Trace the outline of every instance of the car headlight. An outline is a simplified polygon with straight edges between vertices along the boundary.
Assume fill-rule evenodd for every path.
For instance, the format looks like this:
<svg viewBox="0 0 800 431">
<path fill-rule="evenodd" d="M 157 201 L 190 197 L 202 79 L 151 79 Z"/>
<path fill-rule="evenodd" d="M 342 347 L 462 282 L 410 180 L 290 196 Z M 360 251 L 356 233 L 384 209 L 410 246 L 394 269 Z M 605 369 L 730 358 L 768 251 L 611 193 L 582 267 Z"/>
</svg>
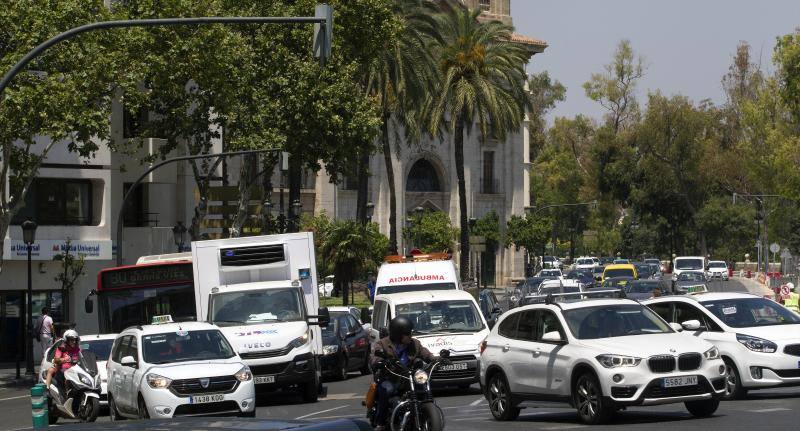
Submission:
<svg viewBox="0 0 800 431">
<path fill-rule="evenodd" d="M 721 356 L 718 348 L 717 347 L 713 347 L 702 354 L 704 356 L 706 360 L 714 360 L 721 359 Z"/>
<path fill-rule="evenodd" d="M 146 377 L 148 384 L 153 388 L 167 388 L 171 383 L 171 379 L 154 373 L 149 373 Z"/>
<path fill-rule="evenodd" d="M 91 386 L 90 387 L 94 386 L 94 382 L 89 377 L 81 374 L 79 378 L 81 382 L 82 383 L 87 386 Z"/>
<path fill-rule="evenodd" d="M 338 345 L 326 345 L 324 346 L 323 347 L 323 355 L 329 355 L 334 354 L 338 352 Z"/>
<path fill-rule="evenodd" d="M 750 350 L 757 352 L 768 353 L 774 353 L 777 349 L 777 345 L 774 343 L 765 339 L 760 338 L 742 334 L 736 334 L 737 341 L 742 344 Z"/>
<path fill-rule="evenodd" d="M 414 374 L 414 379 L 415 383 L 420 384 L 425 384 L 427 383 L 429 379 L 429 375 L 426 371 L 422 370 L 416 370 Z"/>
<path fill-rule="evenodd" d="M 250 369 L 247 365 L 244 365 L 242 369 L 241 369 L 236 373 L 233 375 L 241 382 L 245 382 L 251 380 L 253 377 L 252 373 Z"/>
<path fill-rule="evenodd" d="M 309 339 L 310 339 L 309 332 L 307 332 L 302 335 L 291 341 L 290 345 L 294 348 L 298 348 L 303 346 L 308 343 Z"/>
<path fill-rule="evenodd" d="M 617 355 L 599 355 L 595 358 L 606 368 L 629 367 L 634 367 L 638 366 L 642 359 L 634 357 L 629 356 Z"/>
</svg>

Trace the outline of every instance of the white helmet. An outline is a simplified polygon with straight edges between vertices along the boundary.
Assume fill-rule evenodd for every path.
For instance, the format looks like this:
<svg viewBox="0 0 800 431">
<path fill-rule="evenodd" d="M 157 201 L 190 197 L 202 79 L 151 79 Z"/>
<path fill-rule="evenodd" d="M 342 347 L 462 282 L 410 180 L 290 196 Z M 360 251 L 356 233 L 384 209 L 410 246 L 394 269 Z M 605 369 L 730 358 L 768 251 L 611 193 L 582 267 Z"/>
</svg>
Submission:
<svg viewBox="0 0 800 431">
<path fill-rule="evenodd" d="M 793 292 L 796 291 L 796 288 L 794 284 L 790 282 L 786 285 L 789 289 L 789 290 Z"/>
<path fill-rule="evenodd" d="M 76 342 L 79 342 L 80 340 L 79 334 L 74 330 L 71 329 L 64 332 L 63 337 L 67 342 L 71 339 L 75 339 Z"/>
</svg>

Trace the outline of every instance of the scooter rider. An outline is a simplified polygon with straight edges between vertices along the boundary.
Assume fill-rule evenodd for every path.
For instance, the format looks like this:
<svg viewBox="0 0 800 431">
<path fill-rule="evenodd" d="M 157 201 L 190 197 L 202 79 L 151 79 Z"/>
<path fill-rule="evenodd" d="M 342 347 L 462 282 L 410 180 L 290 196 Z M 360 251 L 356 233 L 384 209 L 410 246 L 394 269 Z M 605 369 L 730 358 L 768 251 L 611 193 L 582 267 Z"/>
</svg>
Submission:
<svg viewBox="0 0 800 431">
<path fill-rule="evenodd" d="M 375 422 L 378 426 L 375 430 L 382 431 L 386 425 L 389 414 L 389 401 L 396 391 L 397 383 L 392 375 L 383 370 L 381 365 L 385 358 L 395 359 L 405 366 L 413 363 L 418 358 L 426 362 L 434 361 L 434 355 L 417 340 L 411 337 L 413 324 L 407 317 L 399 316 L 391 320 L 389 327 L 389 336 L 381 339 L 373 345 L 371 363 L 374 370 L 378 370 L 375 375 L 377 387 L 377 404 Z M 376 355 L 376 351 L 383 351 L 383 357 Z"/>
<path fill-rule="evenodd" d="M 80 339 L 76 330 L 66 330 L 63 336 L 64 342 L 56 350 L 53 361 L 53 367 L 48 372 L 46 380 L 46 387 L 49 387 L 53 376 L 58 372 L 62 372 L 68 369 L 73 365 L 72 362 L 77 361 L 80 357 L 80 350 L 79 343 Z"/>
</svg>

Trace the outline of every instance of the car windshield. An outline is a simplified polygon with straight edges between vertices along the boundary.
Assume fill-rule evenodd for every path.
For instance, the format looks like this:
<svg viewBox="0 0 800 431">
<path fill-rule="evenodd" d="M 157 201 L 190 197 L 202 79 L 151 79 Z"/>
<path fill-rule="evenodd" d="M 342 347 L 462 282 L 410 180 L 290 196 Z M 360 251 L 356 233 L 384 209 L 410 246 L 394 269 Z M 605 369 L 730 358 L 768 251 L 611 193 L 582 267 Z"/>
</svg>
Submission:
<svg viewBox="0 0 800 431">
<path fill-rule="evenodd" d="M 755 297 L 701 302 L 704 306 L 727 325 L 731 327 L 738 328 L 792 324 L 800 324 L 800 317 L 782 306 L 770 300 Z"/>
<path fill-rule="evenodd" d="M 345 329 L 344 320 L 340 318 L 346 314 L 342 313 L 330 313 L 330 323 L 326 326 L 321 328 L 321 330 L 323 337 L 330 337 Z"/>
<path fill-rule="evenodd" d="M 645 259 L 644 262 L 648 264 L 651 264 L 660 265 L 660 261 L 657 259 Z"/>
<path fill-rule="evenodd" d="M 554 261 L 554 258 L 551 256 L 545 256 L 542 258 L 543 262 L 550 262 Z"/>
<path fill-rule="evenodd" d="M 651 293 L 655 289 L 659 287 L 659 282 L 636 281 L 632 281 L 626 285 L 625 289 L 627 293 Z"/>
<path fill-rule="evenodd" d="M 603 285 L 602 283 L 602 288 L 607 289 L 613 289 L 624 288 L 628 284 L 634 280 L 629 277 L 623 277 L 621 278 L 616 278 L 608 279 L 604 280 Z"/>
<path fill-rule="evenodd" d="M 602 274 L 604 270 L 604 268 L 598 266 L 593 269 L 593 273 L 596 274 Z"/>
<path fill-rule="evenodd" d="M 109 358 L 114 339 L 99 340 L 95 339 L 96 340 L 81 340 L 80 345 L 80 349 L 83 351 L 90 351 L 95 354 L 95 355 L 99 361 L 104 361 Z"/>
<path fill-rule="evenodd" d="M 576 338 L 581 339 L 593 339 L 648 334 L 670 333 L 674 331 L 666 323 L 653 312 L 646 307 L 639 304 L 622 304 L 618 305 L 608 305 L 580 308 L 569 310 L 563 312 L 567 324 Z"/>
<path fill-rule="evenodd" d="M 142 352 L 145 363 L 160 364 L 193 361 L 225 359 L 235 356 L 234 350 L 219 330 L 180 331 L 142 336 Z"/>
<path fill-rule="evenodd" d="M 703 269 L 703 259 L 676 259 L 675 264 L 675 269 L 682 270 L 698 270 Z"/>
<path fill-rule="evenodd" d="M 634 270 L 629 268 L 621 268 L 619 269 L 609 269 L 604 272 L 604 278 L 621 277 L 629 277 L 634 278 Z"/>
<path fill-rule="evenodd" d="M 453 301 L 438 301 L 397 304 L 395 310 L 397 316 L 405 316 L 412 321 L 415 334 L 450 332 L 477 332 L 484 328 L 483 322 L 477 309 L 472 301 L 466 300 L 457 300 Z"/>
<path fill-rule="evenodd" d="M 578 259 L 577 262 L 578 265 L 593 265 L 596 263 L 591 259 Z"/>
<path fill-rule="evenodd" d="M 723 262 L 710 262 L 709 264 L 709 268 L 726 268 L 726 264 Z"/>
<path fill-rule="evenodd" d="M 684 272 L 680 274 L 679 274 L 677 278 L 677 281 L 705 281 L 705 277 L 702 273 L 696 272 Z"/>
<path fill-rule="evenodd" d="M 556 277 L 561 275 L 561 272 L 558 270 L 544 270 L 540 271 L 539 276 L 546 277 L 550 276 L 554 276 Z"/>
<path fill-rule="evenodd" d="M 640 275 L 644 274 L 648 274 L 652 271 L 650 265 L 646 264 L 638 264 L 636 265 L 635 265 L 637 272 L 641 274 Z"/>
<path fill-rule="evenodd" d="M 402 285 L 391 285 L 377 286 L 376 295 L 383 294 L 390 294 L 408 292 L 412 292 L 434 290 L 457 290 L 456 284 L 451 282 L 452 283 L 430 283 L 424 284 Z"/>
<path fill-rule="evenodd" d="M 539 287 L 538 295 L 556 294 L 563 293 L 574 293 L 582 291 L 578 286 L 570 285 L 560 285 L 554 284 L 552 285 L 543 285 Z"/>
<path fill-rule="evenodd" d="M 295 321 L 304 320 L 303 305 L 299 288 L 278 288 L 276 289 L 250 290 L 244 291 L 219 293 L 211 295 L 210 304 L 210 314 L 212 323 L 222 326 L 247 325 L 261 324 L 265 322 L 286 321 Z"/>
</svg>

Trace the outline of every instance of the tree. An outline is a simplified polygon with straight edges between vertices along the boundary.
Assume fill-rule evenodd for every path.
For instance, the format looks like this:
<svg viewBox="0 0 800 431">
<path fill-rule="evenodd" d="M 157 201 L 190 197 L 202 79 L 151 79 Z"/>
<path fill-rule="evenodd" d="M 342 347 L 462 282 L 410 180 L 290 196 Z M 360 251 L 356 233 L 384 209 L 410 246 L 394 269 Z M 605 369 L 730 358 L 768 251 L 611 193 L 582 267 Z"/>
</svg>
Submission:
<svg viewBox="0 0 800 431">
<path fill-rule="evenodd" d="M 753 221 L 755 215 L 752 205 L 734 205 L 731 199 L 724 197 L 713 197 L 698 212 L 695 217 L 695 223 L 703 232 L 707 232 L 708 251 L 714 258 L 730 261 L 735 261 L 743 258 L 744 254 L 750 251 L 754 240 Z"/>
<path fill-rule="evenodd" d="M 618 133 L 629 125 L 636 123 L 639 110 L 635 95 L 637 81 L 644 75 L 644 59 L 640 56 L 636 56 L 629 40 L 624 39 L 619 42 L 611 63 L 605 65 L 605 73 L 593 73 L 589 81 L 583 84 L 587 97 L 601 104 L 608 112 L 607 121 L 611 126 L 614 133 Z"/>
<path fill-rule="evenodd" d="M 349 294 L 353 281 L 366 270 L 374 268 L 383 260 L 388 242 L 385 236 L 380 234 L 376 224 L 372 223 L 367 226 L 363 226 L 357 220 L 337 220 L 331 224 L 325 236 L 321 249 L 321 253 L 333 267 L 334 283 L 334 291 L 341 291 L 343 295 L 343 305 L 349 305 Z"/>
<path fill-rule="evenodd" d="M 548 241 L 552 227 L 552 221 L 548 218 L 538 218 L 530 216 L 527 214 L 523 217 L 512 215 L 506 224 L 505 247 L 515 246 L 518 250 L 521 247 L 525 248 L 528 261 L 525 262 L 528 266 L 531 255 L 536 255 L 539 251 L 544 249 Z"/>
<path fill-rule="evenodd" d="M 54 256 L 54 260 L 62 263 L 62 269 L 53 280 L 60 284 L 61 288 L 62 297 L 65 303 L 65 310 L 64 321 L 69 322 L 70 320 L 69 314 L 70 304 L 69 302 L 70 294 L 79 278 L 85 274 L 85 255 L 81 254 L 75 255 L 72 253 L 71 240 L 67 239 L 65 242 L 64 249 L 60 254 Z"/>
<path fill-rule="evenodd" d="M 524 45 L 511 42 L 513 27 L 497 21 L 478 22 L 479 10 L 469 10 L 458 3 L 440 2 L 443 13 L 436 16 L 440 38 L 435 46 L 442 76 L 438 94 L 433 95 L 429 118 L 431 133 L 439 133 L 441 125 L 447 125 L 448 132 L 453 136 L 455 165 L 457 177 L 461 233 L 460 238 L 460 272 L 463 279 L 468 278 L 469 264 L 469 240 L 467 195 L 464 170 L 464 143 L 465 133 L 469 133 L 475 124 L 483 140 L 492 137 L 504 139 L 507 133 L 520 130 L 528 100 L 524 87 L 525 77 L 524 65 L 532 55 L 531 50 Z"/>
<path fill-rule="evenodd" d="M 777 42 L 773 56 L 773 60 L 777 67 L 777 76 L 779 84 L 779 94 L 790 111 L 794 119 L 795 131 L 800 132 L 800 27 L 792 33 L 777 38 Z"/>
<path fill-rule="evenodd" d="M 55 145 L 62 146 L 82 157 L 91 157 L 109 137 L 108 120 L 116 91 L 132 88 L 137 81 L 136 74 L 119 48 L 127 35 L 124 31 L 87 33 L 52 47 L 30 64 L 25 71 L 15 77 L 0 98 L 0 243 L 1 250 L 12 218 L 21 208 L 39 168 Z M 101 0 L 67 0 L 51 2 L 44 8 L 41 1 L 19 0 L 6 4 L 0 12 L 0 71 L 6 72 L 29 51 L 52 36 L 82 24 L 112 19 L 112 15 Z"/>
<path fill-rule="evenodd" d="M 534 160 L 538 155 L 539 151 L 545 146 L 547 137 L 547 126 L 546 115 L 554 108 L 557 103 L 565 100 L 566 96 L 566 88 L 557 80 L 551 79 L 547 71 L 536 74 L 531 74 L 528 79 L 529 98 L 530 110 L 528 114 L 530 121 L 529 131 L 531 140 L 530 149 L 530 160 Z"/>
<path fill-rule="evenodd" d="M 404 232 L 407 242 L 413 244 L 424 252 L 440 252 L 453 250 L 455 241 L 458 235 L 458 229 L 453 227 L 449 216 L 443 212 L 439 211 L 430 211 L 424 213 L 413 222 Z"/>
</svg>

